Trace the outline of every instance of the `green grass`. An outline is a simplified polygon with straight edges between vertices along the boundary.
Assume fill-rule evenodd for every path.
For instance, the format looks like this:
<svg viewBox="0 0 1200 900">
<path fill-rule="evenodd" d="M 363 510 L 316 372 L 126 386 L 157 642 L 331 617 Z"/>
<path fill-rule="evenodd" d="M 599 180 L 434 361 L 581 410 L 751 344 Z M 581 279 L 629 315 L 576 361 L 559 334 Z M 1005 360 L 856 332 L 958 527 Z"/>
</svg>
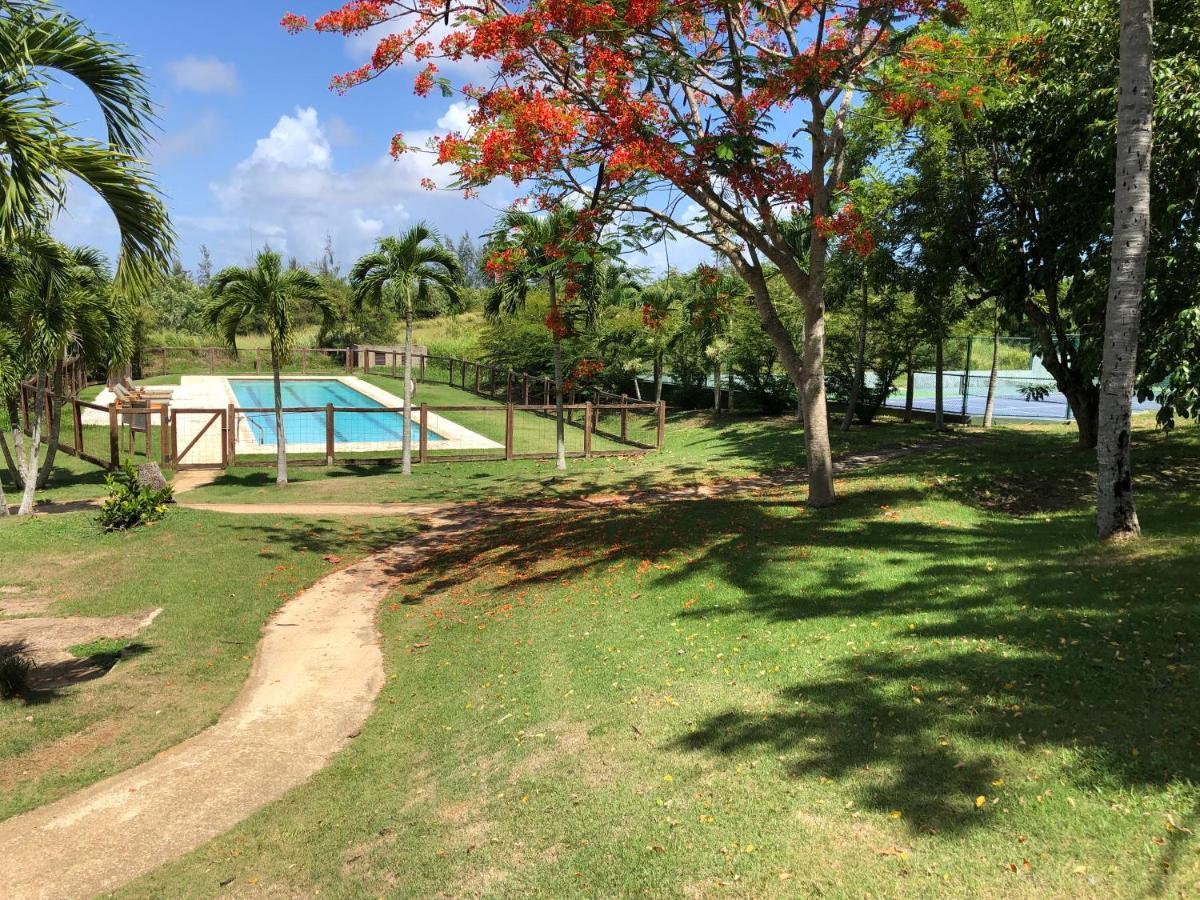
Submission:
<svg viewBox="0 0 1200 900">
<path fill-rule="evenodd" d="M 16 701 L 0 702 L 0 819 L 44 803 L 138 763 L 211 724 L 235 696 L 247 676 L 263 622 L 281 603 L 335 567 L 412 532 L 412 526 L 399 520 L 294 519 L 263 516 L 238 517 L 173 508 L 162 522 L 125 534 L 101 535 L 91 513 L 71 513 L 20 520 L 0 520 L 0 546 L 4 547 L 0 586 L 22 590 L 0 596 L 49 600 L 48 611 L 36 615 L 141 616 L 160 606 L 164 610 L 149 628 L 130 641 L 103 638 L 70 649 L 80 657 L 97 657 L 123 652 L 120 664 L 103 678 L 36 696 L 29 705 Z"/>
<path fill-rule="evenodd" d="M 231 468 L 214 483 L 189 493 L 188 500 L 196 502 L 236 501 L 241 502 L 379 502 L 568 497 L 703 483 L 722 478 L 802 467 L 804 462 L 803 436 L 795 419 L 784 417 L 773 419 L 730 417 L 715 418 L 705 412 L 670 415 L 664 451 L 616 457 L 568 460 L 567 473 L 556 472 L 553 460 L 516 460 L 509 462 L 433 462 L 415 466 L 411 477 L 401 477 L 398 465 L 380 464 L 289 469 L 289 486 L 277 490 L 270 472 L 249 467 Z M 831 436 L 835 453 L 863 451 L 911 443 L 932 436 L 931 426 L 884 420 L 884 424 L 846 433 L 834 430 Z M 428 385 L 421 388 L 422 396 L 438 396 L 445 386 Z M 450 416 L 470 427 L 460 413 Z"/>
<path fill-rule="evenodd" d="M 1140 543 L 1106 548 L 1093 540 L 1091 454 L 1075 452 L 1067 429 L 1008 429 L 845 476 L 838 507 L 811 512 L 787 492 L 525 518 L 460 541 L 383 607 L 380 620 L 388 682 L 362 735 L 315 779 L 185 859 L 131 885 L 125 895 L 212 896 L 229 880 L 236 889 L 281 896 L 731 896 L 1076 897 L 1195 896 L 1200 886 L 1200 718 L 1195 573 L 1200 565 L 1200 437 L 1192 427 L 1170 437 L 1137 433 L 1140 512 L 1147 535 Z"/>
</svg>

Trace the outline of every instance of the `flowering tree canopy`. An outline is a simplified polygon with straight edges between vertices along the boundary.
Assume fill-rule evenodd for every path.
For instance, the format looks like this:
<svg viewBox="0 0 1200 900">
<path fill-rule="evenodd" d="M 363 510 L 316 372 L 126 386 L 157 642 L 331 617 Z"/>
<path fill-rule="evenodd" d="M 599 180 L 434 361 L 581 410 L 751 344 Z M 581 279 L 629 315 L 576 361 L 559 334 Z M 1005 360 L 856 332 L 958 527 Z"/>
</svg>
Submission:
<svg viewBox="0 0 1200 900">
<path fill-rule="evenodd" d="M 334 78 L 334 87 L 345 90 L 403 64 L 418 63 L 415 92 L 461 93 L 474 103 L 469 131 L 441 137 L 435 150 L 467 190 L 500 178 L 536 185 L 536 201 L 547 208 L 570 200 L 605 217 L 624 216 L 628 227 L 650 238 L 666 229 L 703 243 L 725 257 L 749 286 L 765 329 L 802 396 L 812 503 L 834 500 L 823 382 L 824 261 L 832 244 L 868 253 L 872 242 L 852 207 L 842 204 L 847 118 L 860 91 L 889 92 L 899 113 L 929 102 L 971 102 L 967 94 L 938 84 L 923 64 L 933 47 L 907 48 L 923 23 L 936 18 L 955 22 L 963 14 L 961 0 L 757 0 L 748 3 L 713 0 L 529 0 L 353 0 L 313 21 L 289 13 L 285 27 L 353 35 L 388 24 L 369 64 Z M 804 304 L 804 353 L 800 354 L 767 293 L 765 266 L 777 269 Z M 441 70 L 463 60 L 490 63 L 487 83 L 452 85 Z M 885 67 L 898 83 L 886 81 L 880 61 L 907 55 L 911 65 Z M 392 152 L 410 149 L 397 134 Z"/>
</svg>

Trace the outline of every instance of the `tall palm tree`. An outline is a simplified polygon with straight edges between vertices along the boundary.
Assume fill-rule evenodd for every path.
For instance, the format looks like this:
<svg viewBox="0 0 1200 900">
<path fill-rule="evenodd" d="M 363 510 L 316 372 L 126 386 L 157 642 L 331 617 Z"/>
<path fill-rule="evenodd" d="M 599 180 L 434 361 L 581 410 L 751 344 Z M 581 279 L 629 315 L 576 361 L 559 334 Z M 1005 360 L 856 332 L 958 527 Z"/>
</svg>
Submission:
<svg viewBox="0 0 1200 900">
<path fill-rule="evenodd" d="M 455 252 L 440 242 L 435 231 L 423 223 L 419 223 L 398 237 L 386 236 L 377 242 L 375 250 L 358 259 L 350 274 L 356 308 L 360 309 L 366 304 L 393 309 L 404 317 L 405 324 L 403 404 L 405 421 L 402 440 L 402 474 L 411 475 L 411 454 L 412 391 L 411 368 L 413 320 L 417 305 L 426 302 L 433 291 L 440 288 L 456 308 L 459 304 L 462 267 Z"/>
<path fill-rule="evenodd" d="M 296 336 L 293 326 L 293 315 L 298 304 L 305 303 L 316 307 L 327 321 L 336 310 L 317 276 L 301 268 L 285 268 L 279 253 L 266 249 L 259 253 L 252 268 L 228 267 L 214 276 L 210 285 L 212 299 L 205 309 L 205 318 L 230 348 L 235 348 L 238 332 L 253 331 L 265 333 L 269 339 L 273 381 L 277 461 L 277 485 L 287 485 L 286 437 L 282 403 L 281 368 L 290 355 Z"/>
<path fill-rule="evenodd" d="M 32 436 L 27 446 L 19 427 L 14 428 L 13 437 L 17 452 L 15 464 L 6 443 L 0 435 L 0 445 L 16 481 L 24 489 L 20 513 L 32 512 L 34 491 L 46 484 L 54 464 L 60 436 L 64 364 L 73 356 L 85 364 L 109 366 L 129 357 L 131 341 L 130 319 L 126 306 L 113 300 L 109 291 L 107 263 L 101 253 L 89 247 L 66 247 L 41 234 L 25 236 L 8 255 L 15 260 L 7 285 L 0 284 L 0 294 L 7 300 L 0 309 L 0 320 L 11 338 L 6 368 L 22 377 L 34 377 L 36 399 L 30 412 Z M 46 432 L 48 451 L 39 468 L 38 453 L 42 432 Z M 8 415 L 15 424 L 15 398 L 10 395 Z M 56 396 L 46 420 L 47 394 Z"/>
<path fill-rule="evenodd" d="M 118 265 L 118 282 L 123 285 L 144 283 L 145 275 L 167 268 L 174 237 L 165 206 L 141 156 L 155 116 L 142 73 L 131 57 L 116 45 L 99 39 L 84 23 L 41 0 L 0 0 L 0 117 L 0 243 L 11 244 L 24 232 L 41 229 L 66 201 L 67 176 L 76 176 L 95 190 L 111 209 L 121 233 L 121 258 Z M 63 74 L 84 84 L 98 104 L 107 128 L 107 141 L 72 136 L 47 90 Z"/>
<path fill-rule="evenodd" d="M 1099 402 L 1097 451 L 1098 457 L 1097 516 L 1100 538 L 1138 536 L 1140 528 L 1133 498 L 1131 447 L 1131 403 L 1135 384 L 1139 313 L 1150 243 L 1151 165 L 1153 102 L 1152 55 L 1153 0 L 1120 0 L 1120 48 L 1114 223 Z"/>
<path fill-rule="evenodd" d="M 512 263 L 488 293 L 485 303 L 485 314 L 493 319 L 505 314 L 512 314 L 525 306 L 530 286 L 545 282 L 549 296 L 550 310 L 546 323 L 552 335 L 555 392 L 556 396 L 556 469 L 566 469 L 564 412 L 563 407 L 562 339 L 569 332 L 558 299 L 557 285 L 564 268 L 563 246 L 570 242 L 577 215 L 574 210 L 563 208 L 540 217 L 520 210 L 509 210 L 503 214 L 488 237 L 488 248 L 490 255 L 509 254 Z"/>
</svg>

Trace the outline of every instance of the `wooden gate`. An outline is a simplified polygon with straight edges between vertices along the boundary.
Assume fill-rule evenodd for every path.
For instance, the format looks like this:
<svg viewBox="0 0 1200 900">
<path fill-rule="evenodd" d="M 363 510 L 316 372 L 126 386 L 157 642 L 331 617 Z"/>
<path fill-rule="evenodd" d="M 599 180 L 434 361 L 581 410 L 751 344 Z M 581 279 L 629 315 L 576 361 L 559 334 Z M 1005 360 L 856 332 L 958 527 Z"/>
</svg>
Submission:
<svg viewBox="0 0 1200 900">
<path fill-rule="evenodd" d="M 176 468 L 224 468 L 228 463 L 228 452 L 229 446 L 227 409 L 171 409 L 172 456 Z"/>
</svg>

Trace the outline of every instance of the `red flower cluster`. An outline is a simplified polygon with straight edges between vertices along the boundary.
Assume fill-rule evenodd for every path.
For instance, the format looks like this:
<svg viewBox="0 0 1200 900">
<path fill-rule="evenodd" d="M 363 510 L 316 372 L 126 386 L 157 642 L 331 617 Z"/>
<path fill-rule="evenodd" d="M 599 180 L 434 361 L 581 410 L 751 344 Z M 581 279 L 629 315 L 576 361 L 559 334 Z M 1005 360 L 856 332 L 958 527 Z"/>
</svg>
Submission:
<svg viewBox="0 0 1200 900">
<path fill-rule="evenodd" d="M 657 309 L 651 303 L 643 303 L 642 312 L 642 320 L 645 327 L 652 331 L 657 331 L 661 329 L 668 315 L 667 311 Z"/>
<path fill-rule="evenodd" d="M 862 215 L 852 203 L 848 203 L 832 217 L 817 217 L 814 221 L 814 228 L 826 237 L 838 237 L 840 249 L 854 252 L 865 258 L 874 250 L 874 238 L 872 232 L 864 226 Z"/>
<path fill-rule="evenodd" d="M 604 370 L 605 366 L 602 361 L 593 359 L 581 359 L 576 363 L 571 372 L 563 382 L 564 391 L 572 390 L 577 386 L 593 379 Z"/>
<path fill-rule="evenodd" d="M 569 335 L 570 330 L 559 308 L 554 306 L 547 315 L 544 321 L 546 327 L 557 339 L 561 340 Z"/>
</svg>

